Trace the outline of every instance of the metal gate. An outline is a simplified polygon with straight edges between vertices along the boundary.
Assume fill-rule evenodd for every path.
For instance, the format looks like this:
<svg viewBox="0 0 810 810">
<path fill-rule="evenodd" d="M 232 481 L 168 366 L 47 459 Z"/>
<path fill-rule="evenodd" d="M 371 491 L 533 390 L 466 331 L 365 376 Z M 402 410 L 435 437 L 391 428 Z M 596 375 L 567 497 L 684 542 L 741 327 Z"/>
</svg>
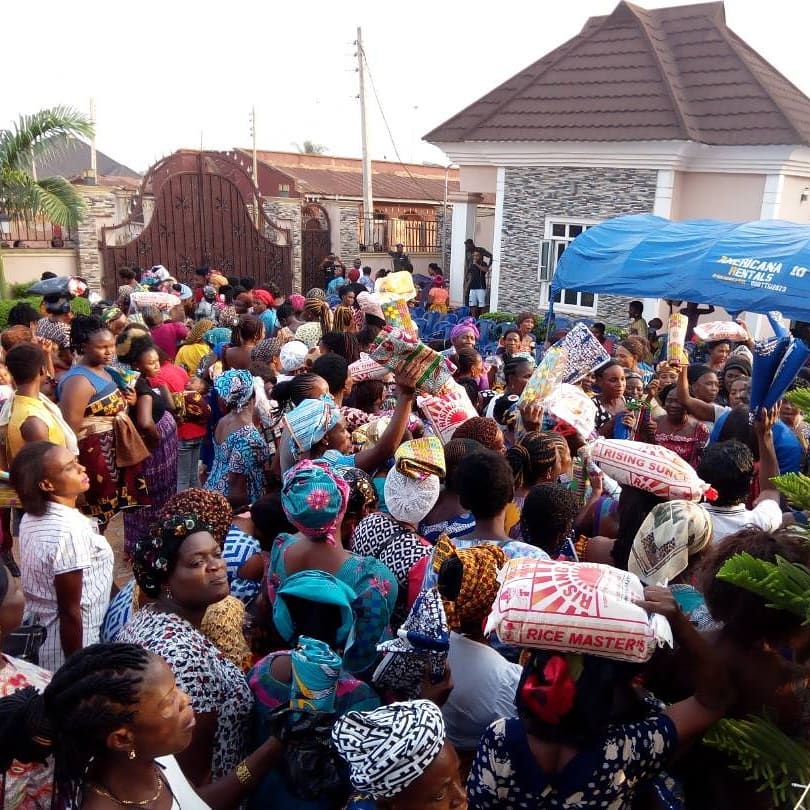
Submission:
<svg viewBox="0 0 810 810">
<path fill-rule="evenodd" d="M 252 277 L 260 285 L 273 281 L 285 294 L 292 291 L 290 231 L 271 222 L 262 209 L 259 194 L 248 172 L 244 159 L 232 153 L 179 151 L 149 169 L 139 192 L 130 205 L 130 216 L 121 225 L 102 228 L 100 248 L 104 261 L 104 284 L 108 297 L 116 294 L 118 270 L 124 267 L 145 268 L 162 263 L 178 280 L 190 282 L 197 267 L 207 267 L 227 276 Z"/>
<path fill-rule="evenodd" d="M 302 207 L 302 289 L 304 293 L 315 287 L 323 287 L 324 278 L 319 268 L 322 261 L 331 251 L 330 225 L 328 215 L 323 207 L 313 202 Z"/>
</svg>

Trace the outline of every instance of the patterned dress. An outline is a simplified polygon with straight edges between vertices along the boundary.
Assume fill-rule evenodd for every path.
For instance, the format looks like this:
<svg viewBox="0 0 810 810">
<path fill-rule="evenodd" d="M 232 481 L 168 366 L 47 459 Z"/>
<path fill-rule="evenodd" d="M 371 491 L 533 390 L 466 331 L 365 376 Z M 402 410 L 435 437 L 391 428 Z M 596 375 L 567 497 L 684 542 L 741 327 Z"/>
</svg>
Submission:
<svg viewBox="0 0 810 810">
<path fill-rule="evenodd" d="M 4 807 L 20 810 L 50 810 L 52 804 L 53 782 L 53 766 L 51 761 L 44 765 L 36 763 L 24 764 L 14 760 L 4 775 L 0 774 L 0 779 L 5 778 L 3 802 Z M 51 680 L 51 673 L 40 667 L 23 660 L 0 654 L 3 664 L 0 668 L 0 698 L 4 698 L 28 686 L 32 686 L 41 693 Z"/>
<path fill-rule="evenodd" d="M 677 733 L 671 720 L 665 715 L 658 715 L 644 721 L 612 727 L 590 748 L 581 751 L 553 777 L 542 772 L 530 749 L 523 723 L 517 718 L 501 719 L 492 724 L 482 736 L 470 773 L 467 786 L 469 810 L 590 810 L 629 810 L 635 787 L 641 782 L 659 773 L 677 749 Z"/>
<path fill-rule="evenodd" d="M 231 590 L 231 595 L 248 604 L 259 592 L 261 588 L 261 582 L 257 580 L 251 580 L 240 578 L 237 571 L 253 556 L 261 553 L 261 547 L 259 541 L 253 536 L 232 525 L 226 536 L 223 551 L 223 557 L 226 563 Z"/>
<path fill-rule="evenodd" d="M 264 494 L 264 467 L 270 456 L 268 445 L 260 433 L 252 424 L 242 426 L 229 434 L 223 442 L 215 443 L 213 464 L 204 488 L 230 497 L 229 477 L 231 473 L 244 475 L 247 481 L 247 490 L 248 502 L 252 503 Z"/>
<path fill-rule="evenodd" d="M 247 739 L 254 700 L 246 679 L 238 667 L 224 658 L 223 654 L 198 630 L 185 620 L 174 614 L 161 613 L 147 606 L 136 613 L 118 635 L 118 641 L 137 644 L 162 657 L 173 671 L 178 687 L 189 695 L 195 713 L 217 713 L 212 758 L 212 779 L 216 780 L 230 773 L 247 753 Z"/>
</svg>

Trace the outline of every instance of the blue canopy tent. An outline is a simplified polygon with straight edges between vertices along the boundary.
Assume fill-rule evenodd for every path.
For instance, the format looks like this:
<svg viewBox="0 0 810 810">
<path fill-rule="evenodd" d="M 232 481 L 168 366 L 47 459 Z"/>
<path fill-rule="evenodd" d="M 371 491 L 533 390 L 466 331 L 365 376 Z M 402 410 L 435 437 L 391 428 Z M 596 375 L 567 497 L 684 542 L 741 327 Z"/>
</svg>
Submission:
<svg viewBox="0 0 810 810">
<path fill-rule="evenodd" d="M 744 311 L 762 313 L 777 310 L 790 319 L 810 321 L 810 226 L 777 220 L 740 223 L 706 220 L 673 222 L 653 215 L 629 215 L 608 220 L 585 231 L 568 246 L 561 257 L 551 284 L 550 301 L 562 290 L 623 294 L 635 298 L 654 297 L 715 304 L 733 313 Z"/>
</svg>

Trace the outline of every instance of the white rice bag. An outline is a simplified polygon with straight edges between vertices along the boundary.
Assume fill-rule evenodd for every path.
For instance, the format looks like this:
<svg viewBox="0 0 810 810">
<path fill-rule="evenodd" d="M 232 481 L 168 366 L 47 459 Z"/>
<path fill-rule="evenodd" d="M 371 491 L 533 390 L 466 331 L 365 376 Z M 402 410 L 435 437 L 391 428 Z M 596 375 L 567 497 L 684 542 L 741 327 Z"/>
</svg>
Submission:
<svg viewBox="0 0 810 810">
<path fill-rule="evenodd" d="M 486 624 L 485 633 L 495 631 L 501 642 L 521 647 L 589 654 L 613 659 L 642 663 L 650 658 L 657 647 L 665 643 L 672 645 L 672 634 L 668 622 L 660 615 L 650 615 L 634 601 L 643 598 L 643 586 L 635 575 L 609 566 L 592 563 L 569 563 L 516 557 L 508 562 L 500 574 L 501 586 Z"/>
<path fill-rule="evenodd" d="M 708 342 L 722 340 L 727 340 L 735 342 L 745 342 L 749 337 L 747 331 L 739 324 L 733 321 L 713 321 L 711 322 L 699 324 L 694 327 L 694 334 L 700 339 Z"/>
<path fill-rule="evenodd" d="M 633 486 L 668 500 L 682 500 L 699 501 L 709 488 L 708 484 L 698 477 L 694 469 L 674 452 L 662 446 L 627 440 L 599 438 L 588 446 L 588 455 L 602 471 L 621 485 Z"/>
</svg>

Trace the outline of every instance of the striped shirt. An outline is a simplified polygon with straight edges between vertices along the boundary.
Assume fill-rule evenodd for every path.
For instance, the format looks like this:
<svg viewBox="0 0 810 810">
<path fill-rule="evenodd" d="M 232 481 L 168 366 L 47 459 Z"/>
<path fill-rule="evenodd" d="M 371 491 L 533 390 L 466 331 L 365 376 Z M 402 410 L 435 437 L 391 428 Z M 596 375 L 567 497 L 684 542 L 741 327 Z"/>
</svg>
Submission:
<svg viewBox="0 0 810 810">
<path fill-rule="evenodd" d="M 86 646 L 99 641 L 99 631 L 108 606 L 113 579 L 114 554 L 107 540 L 97 532 L 96 522 L 84 516 L 76 509 L 50 502 L 42 518 L 25 513 L 20 524 L 20 546 L 22 582 L 26 603 L 26 615 L 29 620 L 45 625 L 47 632 L 47 638 L 40 650 L 40 666 L 55 672 L 64 662 L 65 657 L 61 645 L 58 608 L 55 585 L 55 576 L 79 570 L 83 572 L 80 602 L 83 631 L 82 645 Z"/>
</svg>

